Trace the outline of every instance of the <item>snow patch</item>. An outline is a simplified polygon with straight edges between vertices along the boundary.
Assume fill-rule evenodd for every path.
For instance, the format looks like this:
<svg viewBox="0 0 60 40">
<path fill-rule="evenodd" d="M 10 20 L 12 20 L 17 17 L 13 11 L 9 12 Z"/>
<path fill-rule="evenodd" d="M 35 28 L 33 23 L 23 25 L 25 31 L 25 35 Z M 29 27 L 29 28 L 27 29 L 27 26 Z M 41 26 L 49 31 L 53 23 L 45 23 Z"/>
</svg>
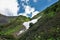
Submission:
<svg viewBox="0 0 60 40">
<path fill-rule="evenodd" d="M 28 25 L 31 23 L 35 24 L 38 20 L 39 18 L 40 20 L 41 16 L 36 19 L 30 20 L 32 21 L 24 22 L 23 25 L 24 25 L 26 29 L 24 29 L 20 30 L 18 34 L 16 35 L 19 35 L 28 30 L 30 26 Z"/>
<path fill-rule="evenodd" d="M 41 19 L 41 15 L 39 18 L 31 20 L 32 21 L 24 22 L 23 25 L 25 26 L 26 30 L 29 29 L 30 26 L 28 25 L 31 23 L 35 24 L 38 20 L 40 17 Z"/>
</svg>

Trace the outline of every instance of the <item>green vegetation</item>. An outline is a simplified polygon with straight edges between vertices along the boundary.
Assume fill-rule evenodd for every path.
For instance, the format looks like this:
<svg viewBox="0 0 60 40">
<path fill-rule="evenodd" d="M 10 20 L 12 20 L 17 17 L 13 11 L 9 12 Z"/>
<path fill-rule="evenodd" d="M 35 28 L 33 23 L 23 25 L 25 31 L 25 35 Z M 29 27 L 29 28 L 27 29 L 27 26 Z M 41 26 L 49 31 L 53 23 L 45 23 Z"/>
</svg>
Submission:
<svg viewBox="0 0 60 40">
<path fill-rule="evenodd" d="M 60 40 L 60 4 L 59 6 L 60 2 L 59 0 L 58 2 L 51 6 L 46 9 L 40 13 L 41 14 L 40 17 L 42 14 L 42 16 L 38 21 L 37 23 L 31 26 L 31 28 L 20 37 L 19 40 Z M 32 19 L 39 17 L 39 15 L 39 14 L 34 17 Z M 31 25 L 31 24 L 30 23 L 30 25 Z"/>
<path fill-rule="evenodd" d="M 18 16 L 17 18 L 13 19 L 11 19 L 11 22 L 5 25 L 1 25 L 0 28 L 0 35 L 15 35 L 13 36 L 17 35 L 14 33 L 16 33 L 22 29 L 26 27 L 23 26 L 23 22 L 28 21 L 31 19 L 24 16 Z"/>
<path fill-rule="evenodd" d="M 31 19 L 23 16 L 20 16 L 15 19 L 11 21 L 12 22 L 6 25 L 0 26 L 0 39 L 3 40 L 60 40 L 60 0 L 58 2 L 53 5 L 52 5 L 43 11 L 39 13 L 39 14 L 35 16 Z M 15 33 L 19 31 L 21 31 L 19 30 L 24 28 L 24 26 L 22 24 L 23 22 L 31 20 L 35 18 L 41 17 L 39 16 L 43 16 L 38 20 L 38 22 L 34 24 L 30 23 L 30 27 L 31 26 L 25 33 L 21 35 L 16 38 L 14 34 Z M 14 36 L 13 37 L 13 35 L 14 35 Z"/>
</svg>

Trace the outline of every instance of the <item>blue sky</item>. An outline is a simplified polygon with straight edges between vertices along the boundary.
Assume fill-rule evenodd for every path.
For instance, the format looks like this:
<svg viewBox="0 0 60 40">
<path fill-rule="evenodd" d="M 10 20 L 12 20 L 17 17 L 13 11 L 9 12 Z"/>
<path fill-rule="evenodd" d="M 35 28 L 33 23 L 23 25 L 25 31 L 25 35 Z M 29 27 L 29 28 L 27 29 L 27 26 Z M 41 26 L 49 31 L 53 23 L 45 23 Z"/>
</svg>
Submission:
<svg viewBox="0 0 60 40">
<path fill-rule="evenodd" d="M 38 13 L 42 11 L 53 4 L 59 0 L 0 0 L 0 13 L 7 16 L 17 16 L 22 15 L 27 17 L 31 17 L 31 18 L 38 14 Z"/>
<path fill-rule="evenodd" d="M 29 6 L 32 8 L 35 8 L 34 12 L 35 11 L 36 11 L 40 12 L 46 8 L 50 6 L 59 0 L 35 0 L 35 3 L 34 0 L 30 0 L 26 2 L 26 0 L 24 1 L 18 0 L 18 3 L 20 8 L 18 12 L 18 14 L 26 12 L 25 11 L 24 5 L 23 7 L 22 4 Z M 26 14 L 30 17 L 32 16 L 32 12 L 30 13 Z"/>
</svg>

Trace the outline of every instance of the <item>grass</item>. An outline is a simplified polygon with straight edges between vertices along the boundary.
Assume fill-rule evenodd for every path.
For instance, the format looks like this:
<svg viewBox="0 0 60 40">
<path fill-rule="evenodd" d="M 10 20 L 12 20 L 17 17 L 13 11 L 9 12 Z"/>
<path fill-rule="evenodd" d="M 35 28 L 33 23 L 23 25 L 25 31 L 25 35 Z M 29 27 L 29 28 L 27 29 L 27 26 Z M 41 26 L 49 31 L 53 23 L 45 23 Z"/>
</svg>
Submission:
<svg viewBox="0 0 60 40">
<path fill-rule="evenodd" d="M 5 25 L 6 28 L 3 28 L 3 30 L 2 31 L 0 31 L 0 33 L 1 35 L 10 35 L 19 31 L 25 27 L 23 26 L 23 22 L 25 22 L 31 20 L 28 18 L 27 17 L 19 16 L 19 17 L 17 17 L 16 19 L 13 20 L 11 19 L 12 20 L 12 23 Z M 22 17 L 22 18 L 21 17 Z M 10 22 L 11 22 L 11 21 Z M 8 26 L 7 25 L 8 25 Z M 6 26 L 7 26 L 7 27 Z"/>
</svg>

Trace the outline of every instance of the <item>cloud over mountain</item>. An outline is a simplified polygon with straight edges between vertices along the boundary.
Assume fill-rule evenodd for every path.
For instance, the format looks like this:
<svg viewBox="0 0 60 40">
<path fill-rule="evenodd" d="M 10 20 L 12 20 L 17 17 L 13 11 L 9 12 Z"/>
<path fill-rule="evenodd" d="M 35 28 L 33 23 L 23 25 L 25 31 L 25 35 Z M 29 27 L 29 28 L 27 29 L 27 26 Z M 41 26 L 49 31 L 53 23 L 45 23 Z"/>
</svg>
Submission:
<svg viewBox="0 0 60 40">
<path fill-rule="evenodd" d="M 31 17 L 31 18 L 36 15 L 43 10 L 57 1 L 58 0 L 45 0 L 47 1 L 43 0 L 44 1 L 40 0 L 0 0 L 0 13 L 7 16 L 17 16 L 21 15 L 29 17 Z"/>
</svg>

